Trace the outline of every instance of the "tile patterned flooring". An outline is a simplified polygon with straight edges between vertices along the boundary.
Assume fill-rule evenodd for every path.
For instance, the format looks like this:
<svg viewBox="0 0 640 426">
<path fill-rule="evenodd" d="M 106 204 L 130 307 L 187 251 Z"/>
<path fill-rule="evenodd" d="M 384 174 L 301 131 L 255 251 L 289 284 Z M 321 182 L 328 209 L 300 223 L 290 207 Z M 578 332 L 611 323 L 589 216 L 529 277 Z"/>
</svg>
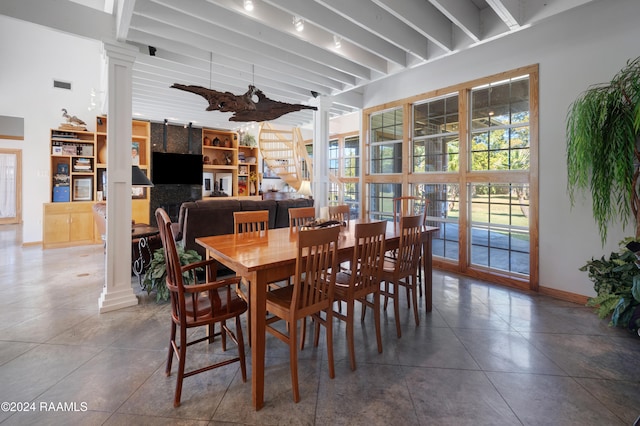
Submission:
<svg viewBox="0 0 640 426">
<path fill-rule="evenodd" d="M 22 235 L 18 226 L 0 226 L 0 402 L 28 403 L 29 412 L 0 411 L 1 425 L 47 424 L 52 425 L 204 425 L 223 424 L 370 425 L 632 425 L 640 413 L 640 338 L 623 330 L 610 328 L 588 308 L 438 271 L 434 271 L 434 310 L 429 316 L 420 310 L 421 325 L 416 327 L 403 299 L 401 314 L 403 337 L 396 339 L 392 308 L 383 315 L 383 354 L 377 354 L 371 314 L 356 329 L 358 370 L 350 371 L 343 322 L 334 322 L 336 378 L 328 378 L 325 348 L 307 345 L 300 355 L 301 403 L 292 402 L 287 346 L 269 336 L 267 342 L 265 407 L 256 413 L 251 407 L 251 382 L 242 383 L 237 364 L 185 379 L 181 408 L 172 408 L 175 377 L 163 375 L 169 332 L 169 306 L 157 304 L 143 292 L 137 306 L 105 314 L 96 311 L 104 277 L 103 249 L 99 246 L 46 250 L 37 247 L 22 247 L 16 236 Z M 226 356 L 217 343 L 194 350 L 191 362 Z"/>
</svg>

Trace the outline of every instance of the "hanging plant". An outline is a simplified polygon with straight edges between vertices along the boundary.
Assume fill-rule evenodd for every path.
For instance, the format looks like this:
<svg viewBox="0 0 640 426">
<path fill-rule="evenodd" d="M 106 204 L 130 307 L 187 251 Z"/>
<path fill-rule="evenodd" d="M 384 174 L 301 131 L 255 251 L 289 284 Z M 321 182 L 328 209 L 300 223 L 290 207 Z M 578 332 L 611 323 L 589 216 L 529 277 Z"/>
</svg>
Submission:
<svg viewBox="0 0 640 426">
<path fill-rule="evenodd" d="M 582 94 L 569 108 L 566 131 L 567 145 L 568 188 L 572 207 L 574 205 L 576 193 L 582 191 L 590 191 L 592 198 L 592 207 L 594 218 L 597 223 L 603 246 L 606 240 L 608 225 L 618 218 L 625 226 L 632 214 L 636 221 L 636 238 L 640 237 L 640 199 L 638 195 L 638 184 L 640 157 L 637 147 L 638 134 L 640 127 L 640 57 L 627 62 L 626 66 L 608 83 L 594 86 Z"/>
</svg>

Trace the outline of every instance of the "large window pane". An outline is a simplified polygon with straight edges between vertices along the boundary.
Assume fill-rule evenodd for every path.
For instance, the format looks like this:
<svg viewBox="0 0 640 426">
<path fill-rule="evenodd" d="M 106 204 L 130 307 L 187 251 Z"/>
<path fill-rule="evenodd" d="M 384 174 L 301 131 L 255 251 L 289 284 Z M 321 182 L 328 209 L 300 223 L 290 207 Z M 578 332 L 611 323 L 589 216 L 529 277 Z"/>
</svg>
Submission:
<svg viewBox="0 0 640 426">
<path fill-rule="evenodd" d="M 529 78 L 518 78 L 473 89 L 471 93 L 472 103 L 472 120 L 471 124 L 472 134 L 470 152 L 471 170 L 528 170 L 530 166 L 529 157 L 530 142 L 529 137 Z"/>
<path fill-rule="evenodd" d="M 391 173 L 400 173 L 402 170 L 402 149 L 403 127 L 403 119 L 402 108 L 396 109 L 373 114 L 370 119 L 370 132 L 371 136 L 370 155 L 370 168 L 372 174 Z"/>
<path fill-rule="evenodd" d="M 452 260 L 459 260 L 459 185 L 450 183 L 448 184 L 417 184 L 413 186 L 413 194 L 424 198 L 429 201 L 427 209 L 427 226 L 439 227 L 439 231 L 432 235 L 432 244 L 433 255 Z"/>
<path fill-rule="evenodd" d="M 359 148 L 360 142 L 358 137 L 352 137 L 350 138 L 346 138 L 344 142 L 344 170 L 343 177 L 357 177 L 360 175 L 359 166 Z"/>
<path fill-rule="evenodd" d="M 392 220 L 393 216 L 393 198 L 401 196 L 402 192 L 402 184 L 380 183 L 373 183 L 369 185 L 369 196 L 370 218 L 376 220 Z"/>
<path fill-rule="evenodd" d="M 470 185 L 471 203 L 470 237 L 471 243 L 471 264 L 522 274 L 529 274 L 529 255 L 530 251 L 529 224 L 529 184 L 502 184 L 479 183 Z"/>
<path fill-rule="evenodd" d="M 458 94 L 456 94 L 413 105 L 413 172 L 431 172 L 454 171 L 458 170 L 459 136 Z"/>
</svg>

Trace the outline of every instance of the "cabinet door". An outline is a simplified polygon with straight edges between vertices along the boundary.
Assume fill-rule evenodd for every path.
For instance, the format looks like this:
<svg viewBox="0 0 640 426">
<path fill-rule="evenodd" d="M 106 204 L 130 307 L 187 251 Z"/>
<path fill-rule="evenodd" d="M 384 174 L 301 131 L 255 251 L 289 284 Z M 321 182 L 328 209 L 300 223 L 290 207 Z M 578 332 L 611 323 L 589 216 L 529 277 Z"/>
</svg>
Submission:
<svg viewBox="0 0 640 426">
<path fill-rule="evenodd" d="M 80 213 L 71 213 L 69 216 L 69 241 L 74 242 L 84 241 L 88 242 L 92 242 L 94 238 L 94 226 L 92 213 L 82 212 Z"/>
<path fill-rule="evenodd" d="M 46 245 L 64 243 L 69 242 L 69 231 L 70 227 L 69 220 L 69 213 L 51 213 L 46 215 L 45 214 L 44 225 L 44 241 Z"/>
</svg>

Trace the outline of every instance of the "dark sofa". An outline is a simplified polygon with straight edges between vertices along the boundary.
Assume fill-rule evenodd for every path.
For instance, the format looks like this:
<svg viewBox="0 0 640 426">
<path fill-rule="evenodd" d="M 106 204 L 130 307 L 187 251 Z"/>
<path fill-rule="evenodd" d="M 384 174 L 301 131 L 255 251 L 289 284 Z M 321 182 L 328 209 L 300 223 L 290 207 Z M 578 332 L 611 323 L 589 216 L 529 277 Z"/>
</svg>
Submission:
<svg viewBox="0 0 640 426">
<path fill-rule="evenodd" d="M 271 229 L 289 226 L 288 209 L 293 208 L 313 206 L 313 200 L 304 198 L 281 200 L 227 200 L 219 198 L 212 198 L 182 203 L 177 222 L 174 226 L 174 231 L 177 240 L 183 240 L 185 248 L 196 250 L 201 256 L 205 257 L 205 250 L 194 241 L 197 237 L 228 234 L 234 233 L 233 225 L 234 221 L 233 215 L 234 211 L 242 211 L 269 210 L 269 225 Z"/>
</svg>

